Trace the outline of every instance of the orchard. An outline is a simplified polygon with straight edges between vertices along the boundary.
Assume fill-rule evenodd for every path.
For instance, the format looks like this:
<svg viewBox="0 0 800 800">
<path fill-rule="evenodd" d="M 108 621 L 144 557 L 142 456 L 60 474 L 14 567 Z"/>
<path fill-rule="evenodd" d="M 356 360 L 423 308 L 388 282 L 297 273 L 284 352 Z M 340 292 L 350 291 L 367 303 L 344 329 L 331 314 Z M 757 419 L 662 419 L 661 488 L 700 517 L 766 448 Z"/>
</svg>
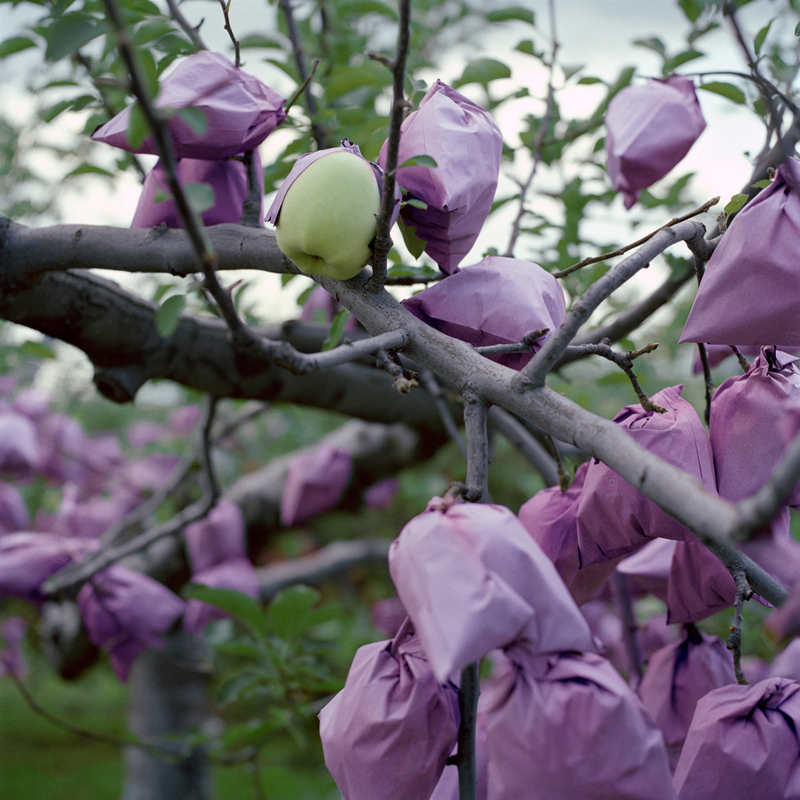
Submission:
<svg viewBox="0 0 800 800">
<path fill-rule="evenodd" d="M 10 720 L 0 759 L 0 797 L 63 797 L 66 786 L 34 789 L 40 752 L 22 748 L 26 726 L 46 725 L 123 763 L 111 784 L 74 766 L 83 797 L 141 800 L 230 797 L 369 800 L 681 800 L 800 797 L 800 306 L 800 92 L 800 1 L 690 0 L 651 5 L 670 25 L 625 39 L 597 10 L 621 11 L 614 2 L 433 0 L 184 0 L 18 0 L 0 4 L 5 102 L 0 117 L 0 692 Z M 126 701 L 125 719 L 102 719 L 100 692 L 59 704 L 76 687 L 104 687 Z M 585 64 L 567 60 L 561 36 L 569 26 L 592 37 Z M 604 48 L 615 57 L 596 64 L 588 58 Z"/>
</svg>

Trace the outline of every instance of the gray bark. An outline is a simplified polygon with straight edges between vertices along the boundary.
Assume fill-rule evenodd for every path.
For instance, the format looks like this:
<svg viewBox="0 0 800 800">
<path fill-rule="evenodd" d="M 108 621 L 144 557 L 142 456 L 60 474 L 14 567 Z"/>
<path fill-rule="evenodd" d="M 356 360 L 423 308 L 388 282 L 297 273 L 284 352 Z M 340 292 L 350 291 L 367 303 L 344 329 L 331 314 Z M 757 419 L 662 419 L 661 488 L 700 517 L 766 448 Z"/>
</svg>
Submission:
<svg viewBox="0 0 800 800">
<path fill-rule="evenodd" d="M 199 637 L 177 631 L 166 635 L 167 645 L 163 650 L 146 650 L 133 664 L 130 675 L 129 729 L 143 741 L 174 749 L 175 757 L 146 751 L 141 748 L 128 748 L 125 753 L 126 774 L 122 800 L 209 800 L 212 795 L 211 775 L 208 758 L 202 747 L 185 747 L 181 742 L 181 737 L 209 726 L 212 704 L 208 689 L 209 674 L 202 668 L 203 640 Z"/>
</svg>

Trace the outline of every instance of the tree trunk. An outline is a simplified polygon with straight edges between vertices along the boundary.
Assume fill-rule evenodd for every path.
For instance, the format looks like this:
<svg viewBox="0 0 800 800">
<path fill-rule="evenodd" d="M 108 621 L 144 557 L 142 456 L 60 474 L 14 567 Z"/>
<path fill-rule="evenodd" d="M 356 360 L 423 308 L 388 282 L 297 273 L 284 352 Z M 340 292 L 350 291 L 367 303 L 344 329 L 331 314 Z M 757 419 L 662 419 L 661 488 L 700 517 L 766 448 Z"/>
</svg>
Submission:
<svg viewBox="0 0 800 800">
<path fill-rule="evenodd" d="M 141 748 L 128 748 L 125 753 L 126 777 L 121 800 L 210 800 L 212 795 L 211 778 L 208 759 L 203 747 L 193 747 L 185 754 L 183 740 L 185 735 L 203 728 L 209 721 L 211 703 L 208 687 L 209 676 L 202 664 L 203 642 L 199 637 L 179 631 L 166 635 L 167 645 L 163 650 L 147 650 L 134 662 L 129 679 L 130 690 L 129 729 L 143 741 L 175 749 L 176 757 L 152 754 Z"/>
</svg>

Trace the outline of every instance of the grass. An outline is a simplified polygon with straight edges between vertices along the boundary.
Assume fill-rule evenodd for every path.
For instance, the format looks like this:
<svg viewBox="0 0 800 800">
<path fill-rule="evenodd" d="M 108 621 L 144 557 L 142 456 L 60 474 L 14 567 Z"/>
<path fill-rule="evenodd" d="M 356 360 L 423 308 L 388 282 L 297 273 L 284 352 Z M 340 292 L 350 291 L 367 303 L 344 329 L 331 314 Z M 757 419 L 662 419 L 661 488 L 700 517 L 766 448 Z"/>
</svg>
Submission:
<svg viewBox="0 0 800 800">
<path fill-rule="evenodd" d="M 0 800 L 62 800 L 73 795 L 90 800 L 119 800 L 123 781 L 123 766 L 119 749 L 104 743 L 89 740 L 59 728 L 32 711 L 11 680 L 4 678 L 0 680 Z M 92 731 L 119 736 L 124 733 L 126 691 L 105 666 L 92 670 L 79 681 L 66 683 L 33 658 L 33 668 L 25 682 L 37 702 L 55 716 Z"/>
</svg>

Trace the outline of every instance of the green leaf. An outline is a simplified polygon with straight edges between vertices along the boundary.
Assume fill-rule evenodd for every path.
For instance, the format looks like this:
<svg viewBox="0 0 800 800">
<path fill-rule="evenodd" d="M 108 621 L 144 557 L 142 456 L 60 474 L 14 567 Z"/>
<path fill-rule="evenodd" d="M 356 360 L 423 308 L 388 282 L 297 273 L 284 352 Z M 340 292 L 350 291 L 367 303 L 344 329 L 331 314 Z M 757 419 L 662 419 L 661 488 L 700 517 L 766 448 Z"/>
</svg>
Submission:
<svg viewBox="0 0 800 800">
<path fill-rule="evenodd" d="M 272 629 L 282 639 L 289 641 L 295 638 L 317 622 L 313 613 L 313 606 L 319 602 L 320 594 L 316 589 L 302 584 L 287 588 L 279 593 L 270 604 L 267 613 Z"/>
<path fill-rule="evenodd" d="M 72 105 L 72 100 L 66 100 L 60 102 L 41 112 L 41 117 L 44 122 L 50 122 Z"/>
<path fill-rule="evenodd" d="M 740 193 L 734 195 L 728 203 L 724 207 L 725 214 L 730 215 L 735 213 L 741 209 L 745 205 L 749 198 L 748 194 Z"/>
<path fill-rule="evenodd" d="M 48 359 L 53 359 L 56 357 L 54 353 L 51 349 L 41 342 L 32 340 L 28 340 L 21 345 L 19 349 L 20 353 L 25 356 L 39 359 L 43 358 Z"/>
<path fill-rule="evenodd" d="M 370 13 L 377 13 L 388 17 L 393 20 L 397 20 L 397 12 L 386 4 L 377 0 L 356 0 L 348 5 L 348 15 L 352 14 L 353 16 L 360 17 Z"/>
<path fill-rule="evenodd" d="M 74 12 L 65 14 L 53 22 L 44 33 L 47 43 L 44 60 L 53 62 L 72 55 L 78 49 L 107 31 L 109 26 L 104 22 L 100 22 L 92 15 L 82 12 Z"/>
<path fill-rule="evenodd" d="M 757 33 L 754 40 L 754 49 L 756 57 L 760 56 L 760 52 L 771 26 L 774 20 L 769 20 L 771 21 Z"/>
<path fill-rule="evenodd" d="M 510 68 L 502 62 L 489 58 L 482 58 L 471 62 L 467 65 L 461 77 L 455 82 L 454 87 L 457 88 L 470 83 L 478 83 L 484 86 L 495 80 L 508 78 L 512 75 Z"/>
<path fill-rule="evenodd" d="M 800 21 L 796 26 L 794 31 L 794 35 L 798 37 L 800 37 Z"/>
<path fill-rule="evenodd" d="M 132 149 L 137 150 L 141 145 L 144 140 L 150 133 L 150 129 L 138 102 L 135 102 L 131 107 L 126 135 L 127 140 Z"/>
<path fill-rule="evenodd" d="M 565 80 L 568 80 L 586 67 L 582 64 L 577 64 L 575 65 L 562 65 L 562 71 L 563 71 Z"/>
<path fill-rule="evenodd" d="M 421 200 L 416 198 L 412 198 L 405 201 L 401 205 L 407 206 L 411 206 L 418 209 L 423 210 L 428 209 L 428 204 Z"/>
<path fill-rule="evenodd" d="M 206 211 L 214 207 L 214 192 L 211 186 L 207 184 L 193 183 L 185 184 L 184 190 L 187 200 L 192 208 L 197 214 L 201 214 Z"/>
<path fill-rule="evenodd" d="M 329 350 L 338 344 L 344 332 L 345 326 L 351 315 L 347 309 L 341 308 L 337 313 L 332 322 L 328 335 L 322 345 L 322 351 Z"/>
<path fill-rule="evenodd" d="M 667 76 L 680 66 L 688 62 L 704 56 L 705 54 L 699 51 L 691 49 L 673 56 L 665 61 L 662 70 L 663 75 Z"/>
<path fill-rule="evenodd" d="M 584 76 L 579 79 L 577 83 L 580 85 L 593 85 L 604 82 L 601 78 L 589 76 Z"/>
<path fill-rule="evenodd" d="M 251 34 L 241 38 L 239 41 L 240 48 L 281 48 L 282 46 L 278 40 L 268 37 L 262 34 Z"/>
<path fill-rule="evenodd" d="M 79 176 L 85 174 L 95 174 L 109 177 L 113 177 L 113 173 L 105 169 L 95 165 L 86 163 L 81 165 L 70 172 L 65 177 Z"/>
<path fill-rule="evenodd" d="M 235 640 L 216 643 L 213 645 L 215 650 L 230 655 L 256 659 L 260 657 L 261 651 L 257 645 L 252 641 L 247 639 L 235 639 Z"/>
<path fill-rule="evenodd" d="M 266 636 L 268 632 L 267 617 L 258 602 L 242 592 L 231 589 L 222 589 L 203 586 L 196 584 L 188 584 L 182 591 L 183 597 L 187 599 L 196 599 L 221 609 L 242 621 L 255 632 L 262 637 Z"/>
<path fill-rule="evenodd" d="M 640 39 L 634 40 L 633 44 L 642 47 L 653 50 L 654 51 L 666 59 L 666 48 L 662 40 L 657 37 L 651 37 L 646 39 Z"/>
<path fill-rule="evenodd" d="M 735 85 L 724 82 L 714 82 L 701 84 L 699 88 L 718 94 L 727 98 L 738 104 L 745 104 L 746 100 L 744 92 Z"/>
<path fill-rule="evenodd" d="M 147 96 L 151 101 L 155 100 L 159 93 L 158 70 L 154 55 L 149 49 L 143 48 L 139 48 L 136 52 L 137 62 L 144 85 Z"/>
<path fill-rule="evenodd" d="M 542 50 L 537 50 L 533 41 L 531 40 L 524 40 L 519 43 L 515 49 L 519 52 L 541 59 L 544 54 Z"/>
<path fill-rule="evenodd" d="M 434 168 L 438 166 L 436 160 L 430 156 L 426 155 L 418 155 L 408 159 L 396 168 L 399 169 L 411 166 L 421 166 Z"/>
<path fill-rule="evenodd" d="M 415 227 L 406 225 L 399 216 L 397 222 L 406 247 L 414 258 L 419 258 L 423 252 L 425 247 L 425 242 L 417 237 Z"/>
<path fill-rule="evenodd" d="M 535 16 L 533 11 L 527 8 L 520 6 L 511 6 L 506 8 L 488 12 L 486 18 L 488 22 L 493 23 L 514 20 L 526 22 L 531 25 L 535 25 Z"/>
<path fill-rule="evenodd" d="M 765 179 L 752 184 L 753 188 L 763 189 L 769 186 L 773 182 L 769 179 Z"/>
<path fill-rule="evenodd" d="M 205 133 L 207 123 L 205 114 L 201 109 L 192 107 L 178 109 L 175 113 L 179 116 L 191 127 L 193 131 L 199 134 Z"/>
<path fill-rule="evenodd" d="M 382 89 L 390 84 L 390 72 L 381 64 L 372 60 L 366 60 L 357 66 L 347 66 L 336 69 L 332 72 L 326 87 L 326 97 L 333 98 L 339 98 L 362 87 L 370 87 L 376 89 Z"/>
<path fill-rule="evenodd" d="M 217 701 L 222 707 L 251 694 L 254 688 L 261 683 L 259 676 L 251 672 L 236 674 L 224 681 L 217 693 Z M 231 741 L 235 741 L 242 733 L 242 728 L 246 733 L 251 726 L 232 726 L 225 731 L 222 737 L 222 741 L 227 744 Z"/>
<path fill-rule="evenodd" d="M 4 58 L 15 53 L 34 47 L 35 45 L 34 41 L 27 37 L 12 37 L 0 43 L 0 58 Z"/>
<path fill-rule="evenodd" d="M 165 338 L 169 337 L 176 329 L 179 322 L 180 315 L 185 305 L 185 297 L 182 295 L 172 295 L 165 300 L 160 306 L 156 313 L 155 319 L 156 327 L 160 335 Z"/>
<path fill-rule="evenodd" d="M 694 24 L 704 10 L 704 3 L 700 0 L 678 0 L 678 4 L 683 11 L 688 20 Z"/>
</svg>

